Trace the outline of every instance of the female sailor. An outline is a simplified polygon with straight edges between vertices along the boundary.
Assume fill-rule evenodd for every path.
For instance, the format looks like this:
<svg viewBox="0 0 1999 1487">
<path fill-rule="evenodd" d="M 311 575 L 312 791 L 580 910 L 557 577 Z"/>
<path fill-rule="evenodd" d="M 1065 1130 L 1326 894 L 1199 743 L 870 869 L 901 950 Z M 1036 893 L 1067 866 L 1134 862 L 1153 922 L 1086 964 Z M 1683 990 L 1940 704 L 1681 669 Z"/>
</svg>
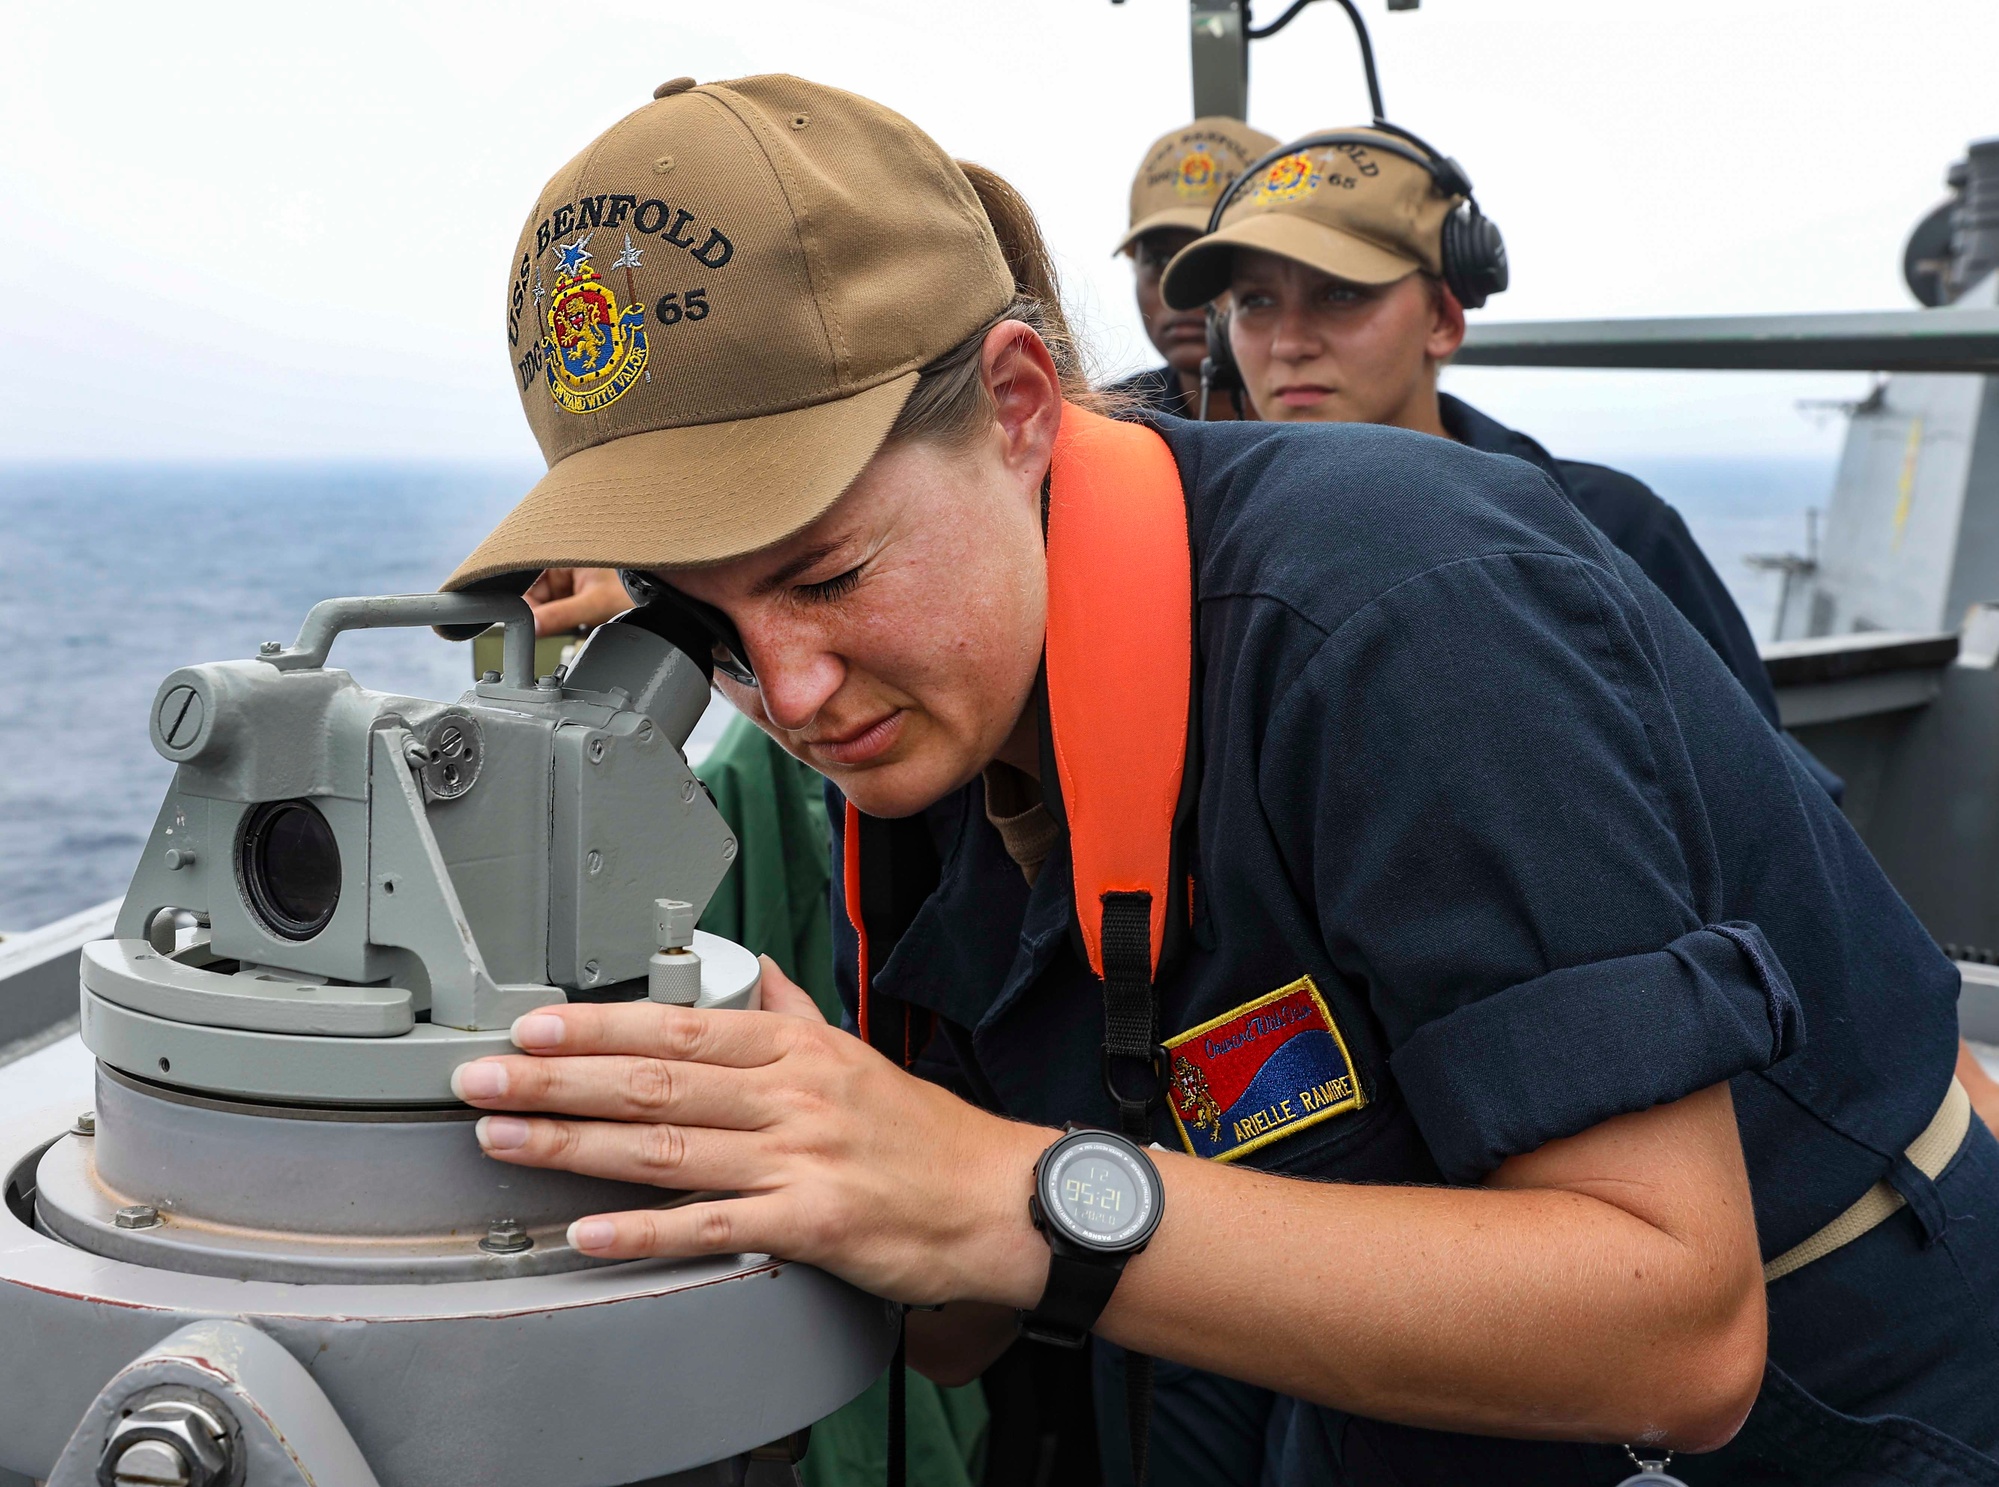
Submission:
<svg viewBox="0 0 1999 1487">
<path fill-rule="evenodd" d="M 548 1007 L 515 1025 L 520 1054 L 467 1065 L 455 1078 L 492 1156 L 731 1196 L 579 1220 L 571 1241 L 605 1258 L 769 1251 L 910 1304 L 911 1361 L 940 1378 L 971 1378 L 1016 1335 L 1105 1339 L 1131 1354 L 1130 1420 L 1142 1476 L 1149 1358 L 1268 1390 L 1270 1481 L 1609 1483 L 1670 1452 L 1688 1482 L 1999 1482 L 1999 1150 L 1954 1083 L 1956 973 L 1702 638 L 1533 466 L 1402 430 L 1361 425 L 1117 423 L 1099 417 L 1050 317 L 957 166 L 911 123 L 866 100 L 786 76 L 709 85 L 678 79 L 556 173 L 526 223 L 508 286 L 523 402 L 551 469 L 446 585 L 520 587 L 547 566 L 613 566 L 705 629 L 726 695 L 845 796 L 841 915 L 852 924 L 851 1037 L 767 967 L 760 1014 L 612 1003 Z"/>
</svg>

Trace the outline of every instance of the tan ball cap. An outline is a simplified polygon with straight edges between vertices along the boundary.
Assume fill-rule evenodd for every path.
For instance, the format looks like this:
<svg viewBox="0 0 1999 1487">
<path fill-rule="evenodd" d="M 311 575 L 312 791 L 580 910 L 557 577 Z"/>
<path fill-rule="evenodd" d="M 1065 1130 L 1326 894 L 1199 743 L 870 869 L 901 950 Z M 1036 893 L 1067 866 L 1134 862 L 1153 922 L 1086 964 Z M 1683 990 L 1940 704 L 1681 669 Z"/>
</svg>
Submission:
<svg viewBox="0 0 1999 1487">
<path fill-rule="evenodd" d="M 1216 199 L 1249 164 L 1280 145 L 1278 140 L 1232 117 L 1204 117 L 1160 137 L 1149 148 L 1131 186 L 1129 226 L 1113 253 L 1128 252 L 1144 234 L 1164 227 L 1204 231 Z"/>
<path fill-rule="evenodd" d="M 1162 296 L 1173 309 L 1195 309 L 1227 290 L 1236 248 L 1260 249 L 1362 285 L 1391 283 L 1417 271 L 1441 274 L 1443 223 L 1464 197 L 1439 195 L 1430 172 L 1416 161 L 1359 142 L 1289 153 L 1263 170 L 1255 184 L 1246 185 L 1226 211 L 1218 231 L 1188 246 L 1170 262 L 1162 281 Z M 1338 131 L 1387 138 L 1369 130 Z"/>
<path fill-rule="evenodd" d="M 1008 305 L 1013 284 L 985 213 L 963 173 L 935 142 L 903 117 L 861 96 L 774 74 L 703 86 L 676 78 L 562 168 L 545 187 L 520 236 L 507 286 L 505 326 L 524 410 L 550 469 L 443 586 L 520 586 L 552 565 L 655 568 L 710 563 L 766 547 L 808 524 L 833 504 L 879 448 L 925 366 L 971 335 Z"/>
</svg>

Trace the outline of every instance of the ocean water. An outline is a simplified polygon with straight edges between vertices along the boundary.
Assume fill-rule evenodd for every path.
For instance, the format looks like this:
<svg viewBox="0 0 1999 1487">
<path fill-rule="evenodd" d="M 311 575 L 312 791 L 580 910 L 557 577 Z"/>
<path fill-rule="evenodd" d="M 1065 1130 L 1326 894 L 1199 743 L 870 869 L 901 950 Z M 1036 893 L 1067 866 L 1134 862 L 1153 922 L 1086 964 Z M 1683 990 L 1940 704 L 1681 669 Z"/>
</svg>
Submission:
<svg viewBox="0 0 1999 1487">
<path fill-rule="evenodd" d="M 0 467 L 0 835 L 0 930 L 30 928 L 122 893 L 172 774 L 148 743 L 147 712 L 161 677 L 182 664 L 252 655 L 263 639 L 291 640 L 310 605 L 330 595 L 429 591 L 515 501 L 537 473 L 524 467 L 316 465 Z M 1680 508 L 1761 638 L 1769 634 L 1777 580 L 1747 568 L 1743 557 L 1800 548 L 1806 507 L 1823 505 L 1832 483 L 1829 462 L 1717 461 L 1688 458 L 1625 462 Z M 459 695 L 470 681 L 468 651 L 422 630 L 362 632 L 341 637 L 331 659 L 372 689 L 443 698 Z M 729 716 L 719 700 L 690 739 L 690 755 L 703 754 Z"/>
<path fill-rule="evenodd" d="M 1750 568 L 1747 557 L 1804 553 L 1807 541 L 1807 510 L 1823 513 L 1831 495 L 1837 464 L 1836 455 L 1821 459 L 1706 459 L 1695 457 L 1642 457 L 1616 461 L 1620 467 L 1644 480 L 1681 512 L 1694 536 L 1730 590 L 1758 642 L 1772 638 L 1781 579 L 1775 574 Z"/>
</svg>

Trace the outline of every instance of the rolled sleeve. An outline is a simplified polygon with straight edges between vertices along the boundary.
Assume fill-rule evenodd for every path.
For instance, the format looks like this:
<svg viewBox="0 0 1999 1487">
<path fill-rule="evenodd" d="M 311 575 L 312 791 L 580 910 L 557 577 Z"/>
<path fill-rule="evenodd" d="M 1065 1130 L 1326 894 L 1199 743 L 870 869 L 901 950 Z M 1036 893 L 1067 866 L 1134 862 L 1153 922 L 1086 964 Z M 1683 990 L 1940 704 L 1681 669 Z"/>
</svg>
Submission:
<svg viewBox="0 0 1999 1487">
<path fill-rule="evenodd" d="M 1265 812 L 1299 884 L 1308 886 L 1334 966 L 1372 1010 L 1388 1067 L 1440 1168 L 1452 1181 L 1474 1182 L 1510 1156 L 1773 1064 L 1803 1043 L 1802 1017 L 1789 977 L 1760 929 L 1727 913 L 1715 838 L 1673 708 L 1652 624 L 1686 625 L 1678 615 L 1642 608 L 1617 571 L 1564 553 L 1502 552 L 1437 567 L 1384 593 L 1330 634 L 1274 716 L 1261 758 Z M 1722 688 L 1734 686 L 1708 647 L 1674 646 Z"/>
<path fill-rule="evenodd" d="M 1509 1158 L 1592 1127 L 1613 1116 L 1675 1099 L 1788 1056 L 1802 1043 L 1802 1027 L 1795 990 L 1758 928 L 1740 922 L 1704 927 L 1656 951 L 1561 969 L 1471 1003 L 1418 1028 L 1391 1056 L 1392 1070 L 1444 1175 L 1453 1182 L 1475 1182 Z"/>
</svg>

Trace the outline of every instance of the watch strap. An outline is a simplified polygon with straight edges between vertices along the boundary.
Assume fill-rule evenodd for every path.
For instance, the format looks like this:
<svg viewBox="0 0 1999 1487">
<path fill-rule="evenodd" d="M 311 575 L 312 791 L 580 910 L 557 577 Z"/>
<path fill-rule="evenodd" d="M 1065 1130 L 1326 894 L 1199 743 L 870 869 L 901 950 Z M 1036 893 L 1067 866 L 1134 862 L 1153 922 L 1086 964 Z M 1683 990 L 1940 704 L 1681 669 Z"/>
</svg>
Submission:
<svg viewBox="0 0 1999 1487">
<path fill-rule="evenodd" d="M 1066 1246 L 1051 1245 L 1050 1269 L 1044 1292 L 1033 1310 L 1019 1313 L 1020 1332 L 1031 1339 L 1071 1348 L 1082 1346 L 1114 1292 L 1128 1256 L 1119 1254 L 1079 1254 Z"/>
</svg>

